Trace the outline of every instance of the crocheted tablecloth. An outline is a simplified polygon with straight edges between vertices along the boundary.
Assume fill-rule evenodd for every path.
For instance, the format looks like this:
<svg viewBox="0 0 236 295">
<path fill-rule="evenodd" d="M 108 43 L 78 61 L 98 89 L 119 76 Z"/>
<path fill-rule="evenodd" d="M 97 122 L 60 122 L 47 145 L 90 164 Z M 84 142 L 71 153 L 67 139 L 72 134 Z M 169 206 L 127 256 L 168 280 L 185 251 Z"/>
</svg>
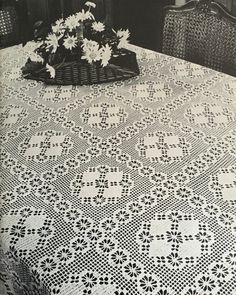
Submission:
<svg viewBox="0 0 236 295">
<path fill-rule="evenodd" d="M 0 120 L 1 162 L 2 179 L 1 186 L 1 235 L 0 264 L 2 281 L 0 294 L 31 295 L 89 295 L 236 295 L 236 97 L 236 79 L 231 77 L 188 62 L 136 47 L 131 47 L 137 54 L 141 75 L 126 81 L 80 87 L 76 86 L 50 86 L 22 78 L 20 69 L 26 61 L 29 48 L 34 45 L 30 44 L 24 48 L 17 46 L 0 51 L 1 116 Z"/>
</svg>

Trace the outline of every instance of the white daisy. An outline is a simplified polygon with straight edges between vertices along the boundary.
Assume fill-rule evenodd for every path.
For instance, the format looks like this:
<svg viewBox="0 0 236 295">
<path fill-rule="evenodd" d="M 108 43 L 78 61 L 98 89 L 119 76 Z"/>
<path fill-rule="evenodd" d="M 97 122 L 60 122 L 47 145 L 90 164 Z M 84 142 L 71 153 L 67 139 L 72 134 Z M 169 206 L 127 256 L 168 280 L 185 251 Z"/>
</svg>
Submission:
<svg viewBox="0 0 236 295">
<path fill-rule="evenodd" d="M 99 32 L 101 32 L 105 30 L 105 27 L 103 23 L 101 22 L 93 22 L 92 27 L 93 30 Z"/>
<path fill-rule="evenodd" d="M 117 46 L 118 49 L 123 48 L 125 48 L 129 43 L 129 41 L 127 39 L 123 38 L 121 38 Z"/>
<path fill-rule="evenodd" d="M 84 4 L 89 7 L 96 8 L 96 4 L 92 2 L 88 1 Z"/>
<path fill-rule="evenodd" d="M 130 37 L 130 33 L 128 29 L 127 30 L 123 30 L 121 29 L 116 32 L 118 33 L 116 33 L 118 38 L 122 38 L 127 39 Z"/>
<path fill-rule="evenodd" d="M 64 20 L 65 19 L 61 18 L 59 19 L 54 23 L 57 25 L 63 25 L 64 24 Z"/>
<path fill-rule="evenodd" d="M 130 35 L 130 33 L 128 29 L 127 30 L 123 30 L 122 29 L 118 30 L 116 34 L 117 34 L 117 36 L 120 40 L 119 39 L 119 43 L 117 47 L 118 48 L 126 47 L 129 42 L 128 39 Z"/>
<path fill-rule="evenodd" d="M 88 11 L 84 14 L 86 14 L 86 19 L 90 19 L 95 20 L 95 18 L 93 14 L 89 11 Z"/>
<path fill-rule="evenodd" d="M 57 35 L 53 33 L 53 34 L 50 33 L 47 37 L 45 42 L 47 46 L 46 49 L 49 50 L 52 46 L 52 53 L 55 53 L 57 49 L 59 46 L 58 41 L 61 39 L 62 35 L 58 36 Z"/>
<path fill-rule="evenodd" d="M 67 18 L 66 18 L 65 23 L 66 27 L 70 30 L 68 31 L 72 31 L 72 30 L 77 28 L 79 26 L 79 22 L 77 17 L 76 15 L 72 15 L 70 16 Z"/>
<path fill-rule="evenodd" d="M 84 50 L 89 49 L 99 50 L 99 44 L 95 41 L 86 39 L 85 37 L 83 40 L 83 42 L 82 46 Z"/>
<path fill-rule="evenodd" d="M 93 14 L 89 11 L 87 11 L 85 12 L 82 8 L 82 11 L 77 13 L 76 12 L 75 18 L 76 16 L 77 21 L 82 22 L 88 19 L 94 19 L 94 18 Z"/>
<path fill-rule="evenodd" d="M 111 47 L 107 44 L 100 49 L 101 60 L 101 64 L 103 67 L 107 66 L 107 63 L 108 65 L 110 58 L 111 60 L 112 51 Z"/>
<path fill-rule="evenodd" d="M 61 32 L 65 29 L 64 20 L 62 19 L 60 19 L 56 21 L 55 25 L 52 25 L 52 29 L 53 33 L 56 33 L 57 34 Z"/>
<path fill-rule="evenodd" d="M 84 54 L 81 58 L 81 59 L 85 59 L 86 60 L 90 63 L 92 63 L 96 61 L 99 61 L 101 58 L 100 53 L 99 51 L 95 51 L 95 50 L 90 49 L 85 51 L 84 50 Z"/>
<path fill-rule="evenodd" d="M 80 58 L 86 60 L 90 63 L 97 61 L 99 61 L 101 58 L 101 53 L 99 49 L 99 44 L 97 42 L 90 40 L 85 39 L 85 43 L 84 41 L 82 48 L 83 46 L 83 56 Z"/>
<path fill-rule="evenodd" d="M 59 34 L 57 33 L 61 32 L 61 27 L 56 25 L 52 25 L 52 32 L 56 34 Z"/>
<path fill-rule="evenodd" d="M 75 36 L 71 36 L 67 35 L 64 40 L 64 43 L 63 44 L 66 49 L 68 49 L 72 50 L 72 48 L 76 47 L 77 43 L 77 38 Z"/>
<path fill-rule="evenodd" d="M 46 64 L 46 71 L 49 72 L 51 78 L 55 78 L 55 73 L 56 75 L 55 70 L 52 66 L 51 66 L 48 64 Z"/>
</svg>

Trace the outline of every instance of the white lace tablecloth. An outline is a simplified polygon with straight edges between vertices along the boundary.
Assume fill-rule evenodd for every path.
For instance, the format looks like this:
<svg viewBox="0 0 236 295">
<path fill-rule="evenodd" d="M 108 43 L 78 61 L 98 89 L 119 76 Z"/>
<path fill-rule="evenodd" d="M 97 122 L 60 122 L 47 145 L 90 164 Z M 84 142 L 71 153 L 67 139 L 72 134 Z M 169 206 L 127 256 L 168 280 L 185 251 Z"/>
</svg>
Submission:
<svg viewBox="0 0 236 295">
<path fill-rule="evenodd" d="M 0 54 L 1 112 L 0 127 L 1 153 L 0 157 L 3 176 L 1 184 L 1 281 L 0 294 L 33 295 L 140 295 L 236 295 L 236 83 L 235 78 L 177 59 L 135 47 L 141 72 L 140 76 L 123 82 L 89 86 L 49 86 L 22 78 L 20 70 L 27 58 L 27 49 L 19 46 L 2 50 Z"/>
</svg>

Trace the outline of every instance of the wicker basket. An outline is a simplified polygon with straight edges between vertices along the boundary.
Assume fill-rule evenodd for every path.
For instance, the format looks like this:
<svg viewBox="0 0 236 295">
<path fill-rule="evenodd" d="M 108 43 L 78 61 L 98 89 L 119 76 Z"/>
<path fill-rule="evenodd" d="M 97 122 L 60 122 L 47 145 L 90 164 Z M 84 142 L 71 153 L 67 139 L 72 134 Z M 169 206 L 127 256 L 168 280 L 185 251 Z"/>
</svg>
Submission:
<svg viewBox="0 0 236 295">
<path fill-rule="evenodd" d="M 94 64 L 90 64 L 85 61 L 78 61 L 66 62 L 60 65 L 61 66 L 56 65 L 52 66 L 56 69 L 55 78 L 50 78 L 49 74 L 46 70 L 45 66 L 42 67 L 42 64 L 34 62 L 29 60 L 26 64 L 22 69 L 23 76 L 27 79 L 31 79 L 45 82 L 46 84 L 63 85 L 88 85 L 100 83 L 109 82 L 127 79 L 135 76 L 139 74 L 139 70 L 137 62 L 135 53 L 126 49 L 122 49 L 117 56 L 113 56 L 110 61 L 108 65 L 104 67 L 95 63 Z"/>
</svg>

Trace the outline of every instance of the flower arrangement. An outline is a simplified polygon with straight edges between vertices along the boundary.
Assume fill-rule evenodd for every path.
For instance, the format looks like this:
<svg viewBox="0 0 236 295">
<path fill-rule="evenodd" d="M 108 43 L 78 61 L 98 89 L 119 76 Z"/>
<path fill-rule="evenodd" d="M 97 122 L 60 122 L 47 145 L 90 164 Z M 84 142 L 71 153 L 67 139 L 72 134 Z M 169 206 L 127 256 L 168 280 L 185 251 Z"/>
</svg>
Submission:
<svg viewBox="0 0 236 295">
<path fill-rule="evenodd" d="M 121 29 L 117 31 L 111 28 L 107 28 L 102 22 L 96 21 L 92 11 L 97 5 L 93 2 L 87 1 L 85 4 L 85 9 L 64 19 L 59 19 L 51 26 L 50 30 L 44 39 L 40 40 L 40 44 L 30 56 L 28 62 L 23 70 L 25 77 L 31 73 L 36 73 L 37 69 L 41 72 L 43 67 L 52 80 L 56 77 L 56 70 L 68 63 L 77 62 L 90 64 L 95 64 L 101 67 L 107 67 L 112 58 L 120 55 L 123 47 L 127 45 L 130 34 L 128 30 Z"/>
</svg>

